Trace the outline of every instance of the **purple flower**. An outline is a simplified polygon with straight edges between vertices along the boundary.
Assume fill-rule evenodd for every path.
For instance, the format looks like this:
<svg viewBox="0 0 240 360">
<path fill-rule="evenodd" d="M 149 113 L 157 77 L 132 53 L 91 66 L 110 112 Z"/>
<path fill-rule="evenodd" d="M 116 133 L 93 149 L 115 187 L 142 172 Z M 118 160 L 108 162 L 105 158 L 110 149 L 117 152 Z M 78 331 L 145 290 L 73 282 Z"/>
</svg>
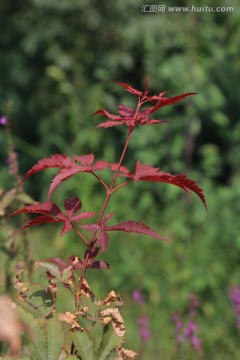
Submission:
<svg viewBox="0 0 240 360">
<path fill-rule="evenodd" d="M 132 297 L 134 301 L 135 300 L 139 305 L 143 305 L 145 301 L 144 296 L 141 292 L 142 291 L 136 290 L 135 289 L 132 293 Z"/>
<path fill-rule="evenodd" d="M 175 326 L 176 339 L 177 343 L 181 344 L 182 343 L 186 340 L 187 341 L 193 346 L 194 350 L 198 352 L 202 351 L 201 345 L 201 341 L 197 335 L 198 328 L 196 323 L 197 309 L 198 308 L 200 304 L 198 299 L 196 295 L 192 293 L 189 297 L 189 302 L 188 321 L 186 326 L 184 326 L 183 322 L 180 315 L 177 313 L 173 314 L 172 321 L 174 322 Z"/>
<path fill-rule="evenodd" d="M 229 289 L 229 296 L 232 303 L 233 309 L 235 313 L 236 319 L 236 325 L 239 330 L 240 328 L 240 288 L 236 286 Z"/>
<path fill-rule="evenodd" d="M 199 351 L 197 352 L 201 351 L 201 343 L 200 339 L 196 336 L 193 336 L 191 339 L 191 343 L 196 351 Z"/>
<path fill-rule="evenodd" d="M 191 321 L 190 321 L 187 326 L 184 330 L 184 332 L 185 336 L 190 338 L 197 330 L 197 326 L 195 322 Z"/>
<path fill-rule="evenodd" d="M 0 125 L 5 126 L 7 125 L 7 117 L 6 116 L 2 116 L 0 119 Z"/>
<path fill-rule="evenodd" d="M 151 336 L 151 333 L 149 329 L 149 319 L 147 315 L 141 315 L 138 319 L 139 331 L 141 339 L 145 342 L 149 340 Z"/>
</svg>

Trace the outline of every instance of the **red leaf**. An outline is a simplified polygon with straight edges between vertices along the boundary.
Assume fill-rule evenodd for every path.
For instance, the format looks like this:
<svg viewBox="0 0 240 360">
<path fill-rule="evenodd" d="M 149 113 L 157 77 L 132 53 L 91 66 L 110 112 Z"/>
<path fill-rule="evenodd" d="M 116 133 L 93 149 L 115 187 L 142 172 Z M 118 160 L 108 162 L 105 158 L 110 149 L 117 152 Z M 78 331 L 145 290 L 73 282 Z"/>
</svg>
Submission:
<svg viewBox="0 0 240 360">
<path fill-rule="evenodd" d="M 70 256 L 67 260 L 68 264 L 74 269 L 72 270 L 78 270 L 82 268 L 83 266 L 83 261 L 78 257 L 74 256 Z"/>
<path fill-rule="evenodd" d="M 137 161 L 135 171 L 133 177 L 134 181 L 138 181 L 141 177 L 148 175 L 146 176 L 152 176 L 157 174 L 159 169 L 160 168 L 153 168 L 151 165 L 147 164 L 141 164 L 141 162 L 139 161 Z"/>
<path fill-rule="evenodd" d="M 118 111 L 119 115 L 120 115 L 125 118 L 132 118 L 134 114 L 134 110 L 131 108 L 124 105 L 120 104 L 118 108 Z"/>
<path fill-rule="evenodd" d="M 29 221 L 28 223 L 21 228 L 18 232 L 30 226 L 37 225 L 46 222 L 63 222 L 64 224 L 61 231 L 60 236 L 72 229 L 72 222 L 78 222 L 83 219 L 92 217 L 96 214 L 92 212 L 84 212 L 74 216 L 74 214 L 81 209 L 81 201 L 76 197 L 72 197 L 74 198 L 64 200 L 64 206 L 67 214 L 63 213 L 55 203 L 49 201 L 41 204 L 41 203 L 36 204 L 27 206 L 21 209 L 14 211 L 10 216 L 23 213 L 38 214 L 42 214 L 45 216 L 41 216 L 34 220 Z"/>
<path fill-rule="evenodd" d="M 74 155 L 74 158 L 84 166 L 88 167 L 92 167 L 91 166 L 94 160 L 94 154 L 85 154 L 87 155 L 79 156 L 81 157 Z"/>
<path fill-rule="evenodd" d="M 99 162 L 98 160 L 94 166 L 93 165 L 93 170 L 96 171 L 103 170 L 107 168 L 111 168 L 111 164 L 105 161 L 99 160 Z"/>
<path fill-rule="evenodd" d="M 142 95 L 142 92 L 139 91 L 130 86 L 129 84 L 115 81 L 114 82 L 125 88 L 125 90 L 131 93 L 139 96 Z"/>
<path fill-rule="evenodd" d="M 72 197 L 74 198 L 66 199 L 65 199 L 64 203 L 64 207 L 67 212 L 68 215 L 70 219 L 71 219 L 74 214 L 82 208 L 82 203 L 78 197 Z"/>
<path fill-rule="evenodd" d="M 92 115 L 103 114 L 108 118 L 112 120 L 119 121 L 117 120 L 121 121 L 124 119 L 122 118 L 117 115 L 112 114 L 107 111 L 103 109 L 100 109 L 98 110 Z"/>
<path fill-rule="evenodd" d="M 159 99 L 156 104 L 152 107 L 148 109 L 148 110 L 150 114 L 156 111 L 164 106 L 171 105 L 177 102 L 178 102 L 184 98 L 188 96 L 194 95 L 198 93 L 192 92 L 190 93 L 181 94 L 181 95 L 168 98 L 165 98 L 161 96 L 163 94 L 160 94 Z M 156 99 L 156 96 L 155 97 Z M 153 100 L 153 97 L 152 98 Z"/>
<path fill-rule="evenodd" d="M 53 179 L 49 188 L 48 194 L 48 198 L 50 198 L 54 190 L 64 181 L 70 177 L 78 173 L 83 171 L 83 168 L 77 167 L 70 169 L 64 169 L 60 170 L 56 176 Z"/>
<path fill-rule="evenodd" d="M 96 261 L 92 263 L 90 267 L 93 269 L 109 269 L 110 265 L 105 261 L 103 260 L 99 260 L 101 261 Z"/>
<path fill-rule="evenodd" d="M 119 170 L 121 172 L 124 174 L 126 174 L 122 176 L 129 175 L 130 177 L 131 172 L 124 166 L 121 166 Z M 117 170 L 119 165 L 116 163 L 112 164 L 111 165 L 111 169 L 112 171 L 116 171 Z"/>
<path fill-rule="evenodd" d="M 96 224 L 84 224 L 79 226 L 81 227 L 81 228 L 85 230 L 97 231 L 101 230 L 101 226 L 100 226 Z"/>
<path fill-rule="evenodd" d="M 14 237 L 20 232 L 29 227 L 42 224 L 49 223 L 58 222 L 62 222 L 61 220 L 53 218 L 49 216 L 45 215 L 44 215 L 32 220 L 28 221 L 28 222 L 13 234 L 12 237 Z"/>
<path fill-rule="evenodd" d="M 109 226 L 105 228 L 105 231 L 121 231 L 128 232 L 141 233 L 155 238 L 160 240 L 164 240 L 164 238 L 151 229 L 146 225 L 145 224 L 132 221 L 128 221 L 126 222 L 120 223 L 113 226 Z"/>
<path fill-rule="evenodd" d="M 72 217 L 72 221 L 78 222 L 83 219 L 90 218 L 96 215 L 96 213 L 94 212 L 83 212 L 78 215 L 76 215 Z"/>
<path fill-rule="evenodd" d="M 76 165 L 74 161 L 73 161 L 67 156 L 63 154 L 50 155 L 52 156 L 49 158 L 44 158 L 38 161 L 26 174 L 22 180 L 21 183 L 27 179 L 30 176 L 36 173 L 37 172 L 50 168 L 69 168 L 76 167 Z"/>
<path fill-rule="evenodd" d="M 46 201 L 48 202 L 33 204 L 34 205 L 29 205 L 22 208 L 13 212 L 9 215 L 7 216 L 12 216 L 18 214 L 24 213 L 41 214 L 54 216 L 58 217 L 59 215 L 63 215 L 62 211 L 59 208 L 56 204 L 50 201 Z"/>
<path fill-rule="evenodd" d="M 97 127 L 97 128 L 102 127 L 106 128 L 110 127 L 117 126 L 121 125 L 125 123 L 124 121 L 105 121 L 107 122 L 100 123 Z"/>
<path fill-rule="evenodd" d="M 101 248 L 102 251 L 105 252 L 106 252 L 108 245 L 109 236 L 108 235 L 105 231 L 102 231 L 98 236 L 97 238 L 97 242 Z"/>
<path fill-rule="evenodd" d="M 207 209 L 206 202 L 206 200 L 202 189 L 198 186 L 196 182 L 190 179 L 185 175 L 184 174 L 174 175 L 168 174 L 170 173 L 159 172 L 159 173 L 155 175 L 145 176 L 141 177 L 139 180 L 145 181 L 162 182 L 169 183 L 177 186 L 181 188 L 189 194 L 189 190 L 190 190 L 197 194 L 203 203 L 206 209 Z"/>
</svg>

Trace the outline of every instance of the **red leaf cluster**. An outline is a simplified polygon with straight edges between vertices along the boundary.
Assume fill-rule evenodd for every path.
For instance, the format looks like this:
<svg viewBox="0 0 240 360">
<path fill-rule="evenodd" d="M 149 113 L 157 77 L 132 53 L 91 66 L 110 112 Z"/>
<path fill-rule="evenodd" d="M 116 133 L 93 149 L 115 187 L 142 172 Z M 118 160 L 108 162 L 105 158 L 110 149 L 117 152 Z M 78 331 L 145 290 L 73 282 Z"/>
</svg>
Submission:
<svg viewBox="0 0 240 360">
<path fill-rule="evenodd" d="M 88 224 L 80 225 L 80 227 L 86 230 L 90 230 L 95 232 L 99 230 L 99 233 L 97 237 L 97 242 L 98 244 L 101 248 L 104 253 L 107 250 L 109 238 L 108 232 L 113 231 L 119 231 L 133 233 L 139 233 L 143 234 L 148 235 L 159 240 L 164 240 L 164 238 L 151 229 L 146 225 L 142 223 L 132 221 L 128 221 L 124 222 L 111 226 L 107 226 L 107 223 L 110 218 L 114 215 L 112 212 L 111 214 L 107 214 L 105 218 L 102 220 L 100 224 Z"/>
<path fill-rule="evenodd" d="M 95 172 L 109 168 L 111 169 L 112 164 L 102 160 L 98 161 L 93 165 L 94 159 L 94 154 L 88 154 L 81 156 L 74 155 L 75 161 L 71 159 L 71 158 L 64 154 L 55 154 L 48 158 L 44 158 L 38 161 L 26 174 L 23 178 L 21 182 L 25 181 L 28 177 L 40 171 L 51 168 L 59 168 L 61 169 L 53 179 L 49 188 L 48 197 L 50 197 L 55 189 L 64 181 L 70 177 L 78 173 L 85 172 L 95 174 Z"/>
<path fill-rule="evenodd" d="M 138 102 L 137 111 L 135 111 L 131 108 L 127 106 L 120 104 L 118 110 L 118 115 L 111 114 L 107 110 L 101 109 L 97 110 L 93 115 L 102 114 L 106 116 L 108 120 L 99 124 L 97 127 L 109 127 L 118 126 L 124 124 L 130 129 L 134 129 L 138 125 L 147 125 L 160 123 L 167 122 L 163 120 L 157 120 L 150 118 L 150 115 L 164 106 L 171 105 L 183 99 L 188 96 L 197 94 L 193 92 L 187 93 L 172 97 L 163 97 L 168 92 L 163 92 L 158 95 L 149 96 L 148 83 L 148 78 L 147 76 L 145 84 L 144 92 L 138 90 L 126 83 L 116 82 L 121 86 L 127 91 L 134 95 L 138 95 Z M 147 103 L 151 104 L 148 108 L 140 111 L 141 106 Z"/>
<path fill-rule="evenodd" d="M 96 215 L 94 212 L 83 212 L 77 215 L 74 214 L 82 208 L 82 204 L 79 198 L 73 197 L 73 198 L 64 200 L 64 207 L 66 211 L 65 213 L 61 211 L 59 207 L 54 203 L 50 201 L 45 202 L 26 206 L 20 209 L 15 211 L 8 216 L 24 213 L 31 214 L 40 214 L 42 215 L 33 220 L 28 221 L 25 225 L 18 230 L 17 233 L 29 227 L 45 223 L 52 222 L 64 222 L 60 235 L 61 236 L 71 230 L 74 222 L 78 223 L 83 219 L 90 218 Z"/>
<path fill-rule="evenodd" d="M 155 168 L 148 164 L 143 164 L 139 161 L 137 161 L 134 173 L 131 173 L 127 168 L 121 167 L 120 171 L 119 176 L 126 177 L 136 182 L 141 181 L 162 182 L 172 184 L 181 188 L 190 195 L 189 189 L 190 190 L 197 194 L 203 203 L 206 208 L 206 200 L 202 190 L 196 183 L 196 182 L 190 179 L 184 174 L 173 175 L 159 170 L 159 168 Z"/>
</svg>

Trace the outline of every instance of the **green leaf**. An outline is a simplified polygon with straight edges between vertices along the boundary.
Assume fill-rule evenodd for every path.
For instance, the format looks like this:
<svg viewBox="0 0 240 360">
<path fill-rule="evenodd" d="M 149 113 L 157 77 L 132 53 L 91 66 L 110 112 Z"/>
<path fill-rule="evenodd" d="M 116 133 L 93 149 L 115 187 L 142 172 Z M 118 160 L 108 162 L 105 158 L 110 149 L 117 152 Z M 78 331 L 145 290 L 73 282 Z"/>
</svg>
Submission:
<svg viewBox="0 0 240 360">
<path fill-rule="evenodd" d="M 73 274 L 73 272 L 68 268 L 67 268 L 63 270 L 62 277 L 62 281 L 64 282 L 70 278 Z"/>
<path fill-rule="evenodd" d="M 46 316 L 50 314 L 48 313 L 51 313 L 53 306 L 53 299 L 51 294 L 43 289 L 42 285 L 38 284 L 31 284 L 27 282 L 24 282 L 24 286 L 28 288 L 28 289 L 21 297 L 21 293 L 20 292 L 21 302 L 21 306 L 25 308 L 27 310 L 25 311 L 29 311 L 35 316 Z"/>
<path fill-rule="evenodd" d="M 86 296 L 82 296 L 81 299 L 81 304 L 83 307 L 87 307 L 88 309 L 87 311 L 89 315 L 93 318 L 97 318 L 98 316 L 99 309 L 99 305 L 95 304 L 90 297 Z"/>
<path fill-rule="evenodd" d="M 122 338 L 116 335 L 116 334 L 113 330 L 108 324 L 104 329 L 103 341 L 102 342 L 99 350 L 97 359 L 100 360 L 106 360 L 108 356 L 109 354 L 110 356 L 111 351 L 121 344 L 122 340 Z"/>
<path fill-rule="evenodd" d="M 28 330 L 28 333 L 30 340 L 26 345 L 30 352 L 32 357 L 36 360 L 44 360 L 48 359 L 47 354 L 47 338 L 45 330 L 43 326 L 41 326 L 39 319 L 34 318 L 33 315 L 28 312 L 21 307 L 18 307 L 19 316 Z"/>
<path fill-rule="evenodd" d="M 93 360 L 93 342 L 89 335 L 86 331 L 80 332 L 82 331 L 75 331 L 70 333 L 70 336 L 74 344 L 74 345 L 82 359 L 83 360 Z"/>
<path fill-rule="evenodd" d="M 56 315 L 50 319 L 49 318 L 46 322 L 46 326 L 47 342 L 48 340 L 47 346 L 48 356 L 47 360 L 54 360 L 58 359 L 59 356 L 64 345 L 64 335 L 62 327 L 60 322 L 57 316 Z"/>
<path fill-rule="evenodd" d="M 93 341 L 94 351 L 94 355 L 97 355 L 100 345 L 102 341 L 103 336 L 103 332 L 104 326 L 96 322 L 91 331 L 90 336 L 91 337 Z"/>
<path fill-rule="evenodd" d="M 110 354 L 107 356 L 106 360 L 116 360 L 118 358 L 118 354 L 117 354 L 116 350 L 112 350 Z"/>
<path fill-rule="evenodd" d="M 37 261 L 35 265 L 36 265 L 37 269 L 38 268 L 44 269 L 50 272 L 52 276 L 53 276 L 60 282 L 62 282 L 62 278 L 59 270 L 57 266 L 51 263 L 43 261 Z"/>
</svg>

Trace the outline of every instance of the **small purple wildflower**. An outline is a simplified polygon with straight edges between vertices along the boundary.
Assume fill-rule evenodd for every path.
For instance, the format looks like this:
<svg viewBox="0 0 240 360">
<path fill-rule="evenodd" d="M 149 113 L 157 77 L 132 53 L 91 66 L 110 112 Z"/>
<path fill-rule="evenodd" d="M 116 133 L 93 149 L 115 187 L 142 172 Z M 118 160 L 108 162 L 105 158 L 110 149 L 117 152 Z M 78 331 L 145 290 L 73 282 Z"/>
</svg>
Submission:
<svg viewBox="0 0 240 360">
<path fill-rule="evenodd" d="M 137 321 L 139 328 L 139 333 L 141 338 L 143 342 L 147 342 L 151 337 L 151 333 L 149 329 L 149 319 L 147 315 L 145 314 L 143 314 L 139 316 Z M 132 293 L 132 297 L 135 302 L 139 305 L 142 306 L 145 304 L 145 300 L 144 296 L 141 291 L 142 290 L 134 290 Z"/>
<path fill-rule="evenodd" d="M 6 116 L 2 116 L 0 119 L 0 125 L 2 126 L 6 126 L 7 124 L 7 117 Z"/>
<path fill-rule="evenodd" d="M 139 305 L 143 305 L 145 301 L 144 295 L 140 292 L 142 291 L 136 290 L 135 289 L 132 293 L 132 297 L 134 301 L 135 300 Z"/>
<path fill-rule="evenodd" d="M 175 313 L 172 318 L 173 323 L 174 321 L 175 327 L 176 339 L 179 344 L 183 343 L 186 340 L 190 341 L 189 342 L 193 347 L 195 351 L 200 352 L 202 351 L 200 338 L 197 336 L 198 328 L 196 323 L 197 309 L 198 308 L 200 304 L 196 295 L 192 293 L 189 297 L 189 310 L 188 314 L 189 320 L 186 326 L 185 327 L 179 314 Z"/>
<path fill-rule="evenodd" d="M 195 336 L 193 336 L 190 341 L 194 348 L 197 352 L 201 352 L 201 342 L 199 338 Z"/>
<path fill-rule="evenodd" d="M 141 339 L 145 342 L 147 342 L 151 337 L 151 333 L 149 329 L 149 319 L 147 315 L 141 315 L 138 319 L 139 331 Z"/>
<path fill-rule="evenodd" d="M 229 289 L 229 296 L 232 303 L 233 309 L 235 313 L 236 319 L 236 326 L 239 330 L 240 328 L 240 287 L 235 286 Z"/>
</svg>

